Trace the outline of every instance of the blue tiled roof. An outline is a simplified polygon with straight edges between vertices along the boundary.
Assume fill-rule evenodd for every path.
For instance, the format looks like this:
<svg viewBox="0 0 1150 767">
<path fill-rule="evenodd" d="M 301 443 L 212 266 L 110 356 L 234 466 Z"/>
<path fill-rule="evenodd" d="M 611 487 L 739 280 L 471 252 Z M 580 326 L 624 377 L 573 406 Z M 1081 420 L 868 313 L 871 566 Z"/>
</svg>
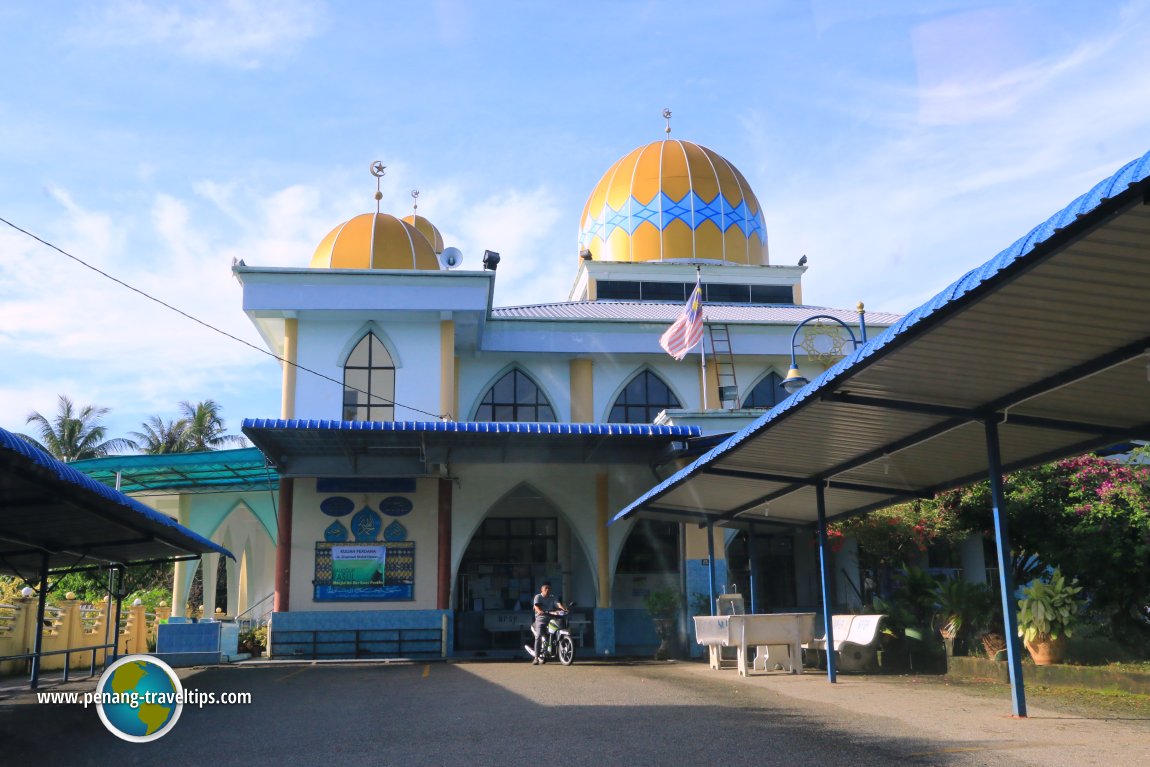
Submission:
<svg viewBox="0 0 1150 767">
<path fill-rule="evenodd" d="M 199 545 L 205 550 L 217 552 L 234 558 L 229 551 L 181 525 L 174 520 L 123 494 L 92 479 L 10 432 L 0 428 L 0 449 L 16 453 L 50 472 L 57 479 L 72 485 L 123 510 L 125 523 L 131 524 L 133 516 L 143 517 L 147 521 L 170 529 L 179 537 Z"/>
<path fill-rule="evenodd" d="M 292 419 L 244 419 L 242 429 L 407 432 L 428 432 L 494 434 L 523 434 L 611 436 L 653 436 L 689 438 L 701 436 L 701 429 L 696 426 L 672 426 L 648 424 L 552 423 L 425 421 L 402 421 L 388 422 Z"/>
<path fill-rule="evenodd" d="M 755 421 L 634 501 L 616 515 L 613 521 L 625 517 L 672 487 L 695 475 L 723 455 L 765 429 L 772 423 L 807 400 L 817 397 L 834 382 L 852 373 L 854 368 L 906 336 L 927 320 L 937 315 L 976 289 L 999 280 L 1003 275 L 1024 264 L 1035 249 L 1060 231 L 1093 212 L 1105 201 L 1116 197 L 1134 185 L 1150 177 L 1150 151 L 1141 157 L 1126 164 L 1115 173 L 1076 199 L 984 264 L 969 271 L 923 304 L 904 316 L 881 333 L 830 368 L 797 393 L 784 400 Z"/>
</svg>

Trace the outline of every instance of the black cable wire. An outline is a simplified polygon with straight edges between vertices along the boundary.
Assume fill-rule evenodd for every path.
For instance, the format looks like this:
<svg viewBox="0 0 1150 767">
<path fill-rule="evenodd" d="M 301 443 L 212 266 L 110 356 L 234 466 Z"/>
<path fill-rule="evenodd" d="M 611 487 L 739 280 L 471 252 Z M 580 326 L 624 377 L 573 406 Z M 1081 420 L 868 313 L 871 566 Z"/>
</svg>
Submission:
<svg viewBox="0 0 1150 767">
<path fill-rule="evenodd" d="M 18 226 L 0 216 L 0 222 L 57 252 L 104 277 L 210 330 L 295 368 L 336 384 L 344 388 L 361 393 L 370 398 L 381 400 L 396 407 L 400 407 L 438 419 L 443 418 L 444 414 L 437 414 L 395 401 L 346 384 L 327 375 L 283 358 L 269 350 L 261 348 L 224 330 L 216 327 L 131 285 L 69 253 L 56 245 Z"/>
</svg>

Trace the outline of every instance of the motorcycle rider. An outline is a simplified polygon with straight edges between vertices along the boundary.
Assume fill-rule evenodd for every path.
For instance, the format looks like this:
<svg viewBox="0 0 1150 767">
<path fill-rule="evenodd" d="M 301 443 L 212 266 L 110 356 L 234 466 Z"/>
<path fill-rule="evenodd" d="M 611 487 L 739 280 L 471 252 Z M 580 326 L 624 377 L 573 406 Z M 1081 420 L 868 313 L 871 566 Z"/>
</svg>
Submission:
<svg viewBox="0 0 1150 767">
<path fill-rule="evenodd" d="M 543 647 L 545 642 L 548 613 L 557 609 L 562 610 L 568 609 L 555 596 L 551 595 L 551 586 L 550 582 L 544 582 L 540 588 L 540 593 L 533 598 L 535 643 L 534 648 L 535 652 L 534 665 L 544 664 Z"/>
</svg>

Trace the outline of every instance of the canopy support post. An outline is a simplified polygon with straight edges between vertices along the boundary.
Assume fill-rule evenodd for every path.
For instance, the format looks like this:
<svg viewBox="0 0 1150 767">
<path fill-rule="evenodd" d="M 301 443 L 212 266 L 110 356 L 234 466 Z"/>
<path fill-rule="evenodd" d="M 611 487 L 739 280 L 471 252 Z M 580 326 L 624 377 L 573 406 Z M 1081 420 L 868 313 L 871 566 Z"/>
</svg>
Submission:
<svg viewBox="0 0 1150 767">
<path fill-rule="evenodd" d="M 832 608 L 830 590 L 831 568 L 830 568 L 825 509 L 825 483 L 821 482 L 815 486 L 818 522 L 818 535 L 821 575 L 821 586 L 824 620 L 824 631 L 828 681 L 834 684 L 837 680 L 837 671 L 834 644 Z M 797 661 L 793 658 L 792 663 Z"/>
<path fill-rule="evenodd" d="M 712 522 L 708 521 L 707 526 L 708 556 L 708 570 L 710 601 L 710 614 L 714 617 L 717 613 L 717 598 L 715 582 L 715 566 L 714 527 Z"/>
<path fill-rule="evenodd" d="M 115 577 L 115 616 L 112 626 L 113 641 L 114 645 L 112 649 L 112 659 L 114 663 L 119 658 L 120 641 L 120 623 L 122 615 L 122 602 L 125 595 L 124 589 L 125 569 L 121 564 L 114 567 Z"/>
<path fill-rule="evenodd" d="M 48 588 L 49 556 L 46 552 L 42 552 L 39 576 L 37 612 L 31 670 L 30 689 L 38 689 L 41 666 L 41 654 L 43 647 L 43 634 Z"/>
<path fill-rule="evenodd" d="M 1014 585 L 1012 581 L 1012 565 L 1005 505 L 997 416 L 985 420 L 986 442 L 998 566 L 1008 664 L 1014 716 L 1023 718 L 1027 716 L 1016 614 L 1014 607 Z"/>
<path fill-rule="evenodd" d="M 756 589 L 759 579 L 757 560 L 755 554 L 756 542 L 755 529 L 753 524 L 748 526 L 747 535 L 747 546 L 749 578 L 749 592 L 750 610 L 751 614 L 758 614 L 756 594 Z"/>
</svg>

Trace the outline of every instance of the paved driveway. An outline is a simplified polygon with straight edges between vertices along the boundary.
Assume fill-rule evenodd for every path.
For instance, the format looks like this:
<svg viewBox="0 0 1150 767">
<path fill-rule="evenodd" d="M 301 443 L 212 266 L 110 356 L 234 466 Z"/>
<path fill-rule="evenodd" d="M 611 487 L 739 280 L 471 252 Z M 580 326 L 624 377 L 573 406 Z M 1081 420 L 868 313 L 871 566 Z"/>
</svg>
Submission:
<svg viewBox="0 0 1150 767">
<path fill-rule="evenodd" d="M 123 743 L 106 731 L 91 708 L 36 703 L 27 695 L 0 703 L 0 765 L 151 765 L 192 764 L 290 767 L 296 765 L 601 765 L 864 765 L 1131 764 L 1150 749 L 1150 722 L 1090 721 L 1035 712 L 1030 720 L 1011 720 L 1008 700 L 997 703 L 938 686 L 927 689 L 849 676 L 833 687 L 820 675 L 763 675 L 741 680 L 734 671 L 716 672 L 699 663 L 583 663 L 534 667 L 522 661 L 474 663 L 251 665 L 207 669 L 183 675 L 186 690 L 251 692 L 252 705 L 187 709 L 171 733 L 150 744 Z"/>
</svg>

